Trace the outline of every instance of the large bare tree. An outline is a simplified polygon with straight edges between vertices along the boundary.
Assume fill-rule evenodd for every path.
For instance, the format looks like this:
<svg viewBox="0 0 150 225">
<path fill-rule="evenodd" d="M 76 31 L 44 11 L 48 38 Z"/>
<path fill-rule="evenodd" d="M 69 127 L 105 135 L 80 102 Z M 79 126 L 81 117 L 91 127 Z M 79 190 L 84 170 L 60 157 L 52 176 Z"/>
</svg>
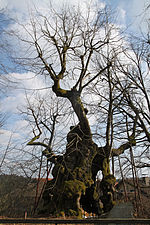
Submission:
<svg viewBox="0 0 150 225">
<path fill-rule="evenodd" d="M 132 125 L 133 125 L 132 133 L 125 144 L 123 144 L 118 148 L 112 148 L 113 144 L 113 117 L 117 106 L 116 99 L 121 99 L 122 92 L 115 92 L 114 69 L 117 57 L 122 50 L 120 47 L 123 41 L 118 29 L 114 24 L 111 17 L 111 12 L 106 8 L 94 10 L 90 7 L 84 14 L 78 9 L 66 6 L 58 12 L 51 8 L 47 17 L 37 12 L 38 17 L 31 16 L 30 25 L 23 25 L 27 35 L 25 40 L 24 32 L 22 37 L 18 36 L 24 43 L 27 51 L 22 51 L 24 55 L 21 62 L 26 68 L 33 71 L 37 74 L 46 77 L 51 86 L 51 90 L 58 98 L 62 98 L 67 100 L 78 122 L 75 126 L 71 126 L 67 136 L 67 142 L 65 152 L 61 154 L 55 154 L 52 145 L 52 140 L 54 136 L 56 122 L 60 113 L 54 113 L 51 118 L 52 123 L 42 120 L 38 121 L 39 115 L 31 105 L 28 109 L 34 120 L 35 125 L 34 136 L 28 143 L 29 146 L 43 146 L 43 153 L 47 158 L 54 165 L 52 171 L 53 179 L 47 183 L 43 196 L 44 202 L 42 213 L 55 215 L 78 216 L 82 216 L 82 207 L 85 211 L 94 213 L 99 215 L 110 210 L 114 204 L 113 196 L 115 179 L 110 170 L 110 157 L 123 153 L 130 145 L 135 145 L 134 137 L 135 135 L 135 120 Z M 99 104 L 106 114 L 105 121 L 101 124 L 105 125 L 105 135 L 103 139 L 101 147 L 94 140 L 92 130 L 89 123 L 87 106 L 89 102 L 87 95 L 88 90 L 98 91 L 99 99 Z M 102 179 L 99 191 L 96 187 L 96 176 L 99 171 L 102 171 Z M 48 141 L 43 141 L 41 126 L 49 132 L 50 136 Z M 101 94 L 105 101 L 104 106 L 100 104 Z M 99 126 L 97 132 L 103 132 L 103 128 Z M 96 127 L 96 119 L 94 124 Z M 107 98 L 104 94 L 107 93 Z M 105 84 L 107 86 L 105 91 Z"/>
</svg>

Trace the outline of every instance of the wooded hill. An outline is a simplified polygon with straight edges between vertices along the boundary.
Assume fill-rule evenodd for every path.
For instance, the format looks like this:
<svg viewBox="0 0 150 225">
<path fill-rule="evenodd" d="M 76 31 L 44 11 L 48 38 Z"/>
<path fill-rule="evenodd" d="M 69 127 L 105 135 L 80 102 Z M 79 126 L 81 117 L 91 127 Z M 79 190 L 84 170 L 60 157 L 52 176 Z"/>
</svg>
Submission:
<svg viewBox="0 0 150 225">
<path fill-rule="evenodd" d="M 37 181 L 34 179 L 29 179 L 21 176 L 11 175 L 0 175 L 0 216 L 13 217 L 24 217 L 25 211 L 27 211 L 28 215 L 30 217 L 34 207 L 35 192 L 36 190 L 36 185 Z"/>
</svg>

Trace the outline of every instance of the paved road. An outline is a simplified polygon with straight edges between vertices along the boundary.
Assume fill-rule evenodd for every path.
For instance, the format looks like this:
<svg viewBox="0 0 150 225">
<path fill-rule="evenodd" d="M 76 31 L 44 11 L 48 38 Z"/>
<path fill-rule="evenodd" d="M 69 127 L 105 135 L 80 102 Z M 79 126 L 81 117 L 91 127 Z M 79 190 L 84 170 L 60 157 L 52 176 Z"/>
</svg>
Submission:
<svg viewBox="0 0 150 225">
<path fill-rule="evenodd" d="M 128 203 L 121 203 L 114 206 L 112 210 L 111 210 L 107 216 L 107 218 L 133 218 L 133 206 L 131 202 L 126 202 Z"/>
</svg>

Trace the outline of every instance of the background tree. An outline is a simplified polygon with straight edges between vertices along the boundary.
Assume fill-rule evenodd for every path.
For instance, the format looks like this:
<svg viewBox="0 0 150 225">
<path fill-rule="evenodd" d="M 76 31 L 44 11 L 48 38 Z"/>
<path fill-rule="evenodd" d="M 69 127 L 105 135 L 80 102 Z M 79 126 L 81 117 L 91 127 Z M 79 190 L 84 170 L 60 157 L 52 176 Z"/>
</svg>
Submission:
<svg viewBox="0 0 150 225">
<path fill-rule="evenodd" d="M 148 41 L 149 39 L 149 32 L 147 38 L 135 40 L 135 39 L 130 40 L 130 44 L 128 50 L 124 52 L 126 58 L 131 62 L 126 65 L 120 67 L 120 71 L 125 75 L 125 80 L 119 83 L 119 87 L 123 93 L 124 97 L 123 104 L 127 106 L 124 109 L 120 104 L 121 111 L 124 111 L 124 114 L 128 117 L 128 121 L 129 119 L 131 124 L 136 116 L 137 120 L 136 131 L 138 147 L 140 147 L 138 152 L 140 160 L 145 156 L 149 156 L 149 143 L 150 139 L 149 132 L 150 117 L 149 119 L 150 109 L 150 99 L 148 83 L 149 83 L 149 52 L 150 46 Z M 142 151 L 139 151 L 141 147 Z M 149 163 L 147 161 L 145 165 Z M 143 162 L 141 160 L 140 164 Z"/>
</svg>

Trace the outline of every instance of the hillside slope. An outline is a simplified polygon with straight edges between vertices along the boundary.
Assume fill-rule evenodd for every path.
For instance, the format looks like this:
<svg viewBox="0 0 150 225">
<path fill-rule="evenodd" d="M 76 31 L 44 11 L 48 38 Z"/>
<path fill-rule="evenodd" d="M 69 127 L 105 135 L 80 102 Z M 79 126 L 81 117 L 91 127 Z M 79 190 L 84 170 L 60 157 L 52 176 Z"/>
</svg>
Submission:
<svg viewBox="0 0 150 225">
<path fill-rule="evenodd" d="M 21 176 L 11 175 L 0 175 L 0 216 L 15 217 L 24 217 L 25 211 L 27 211 L 28 215 L 29 216 L 30 216 L 34 206 L 35 193 L 36 187 L 36 179 L 30 180 Z"/>
</svg>

